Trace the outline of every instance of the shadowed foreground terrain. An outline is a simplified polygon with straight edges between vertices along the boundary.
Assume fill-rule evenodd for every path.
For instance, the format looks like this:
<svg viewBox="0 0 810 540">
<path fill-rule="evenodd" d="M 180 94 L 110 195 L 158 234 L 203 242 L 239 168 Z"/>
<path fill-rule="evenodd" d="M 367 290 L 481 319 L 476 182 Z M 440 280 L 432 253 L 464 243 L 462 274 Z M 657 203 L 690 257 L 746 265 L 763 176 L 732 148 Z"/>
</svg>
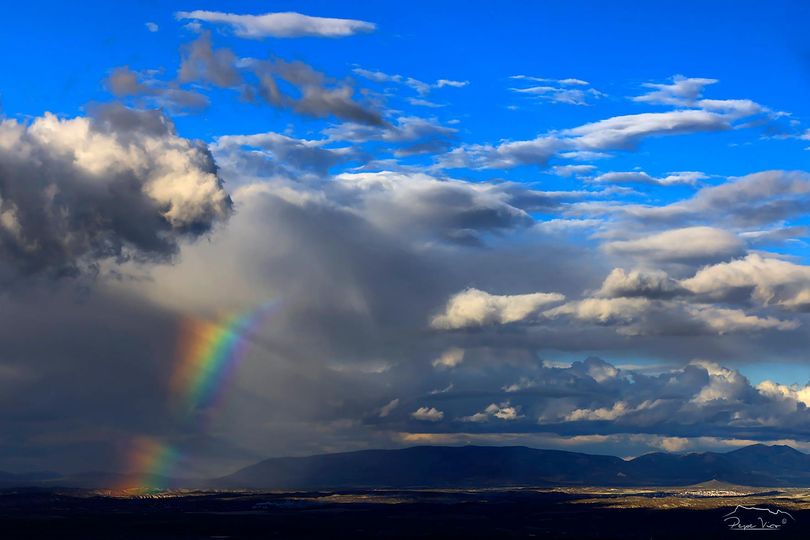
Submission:
<svg viewBox="0 0 810 540">
<path fill-rule="evenodd" d="M 62 538 L 151 540 L 224 538 L 239 539 L 270 538 L 633 538 L 739 538 L 740 531 L 730 531 L 724 517 L 739 505 L 768 507 L 786 512 L 769 518 L 778 529 L 772 535 L 779 538 L 806 538 L 810 525 L 810 490 L 748 488 L 714 482 L 685 488 L 589 488 L 453 490 L 367 490 L 293 493 L 172 491 L 129 497 L 114 496 L 102 491 L 33 489 L 0 491 L 0 537 L 18 539 Z"/>
</svg>

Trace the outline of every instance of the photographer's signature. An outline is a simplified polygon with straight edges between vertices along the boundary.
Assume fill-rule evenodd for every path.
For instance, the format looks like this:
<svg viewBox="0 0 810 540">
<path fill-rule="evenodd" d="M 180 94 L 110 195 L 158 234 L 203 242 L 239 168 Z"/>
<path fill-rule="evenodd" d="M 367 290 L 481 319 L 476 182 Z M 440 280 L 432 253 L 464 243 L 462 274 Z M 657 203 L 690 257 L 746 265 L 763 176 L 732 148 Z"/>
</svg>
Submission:
<svg viewBox="0 0 810 540">
<path fill-rule="evenodd" d="M 730 530 L 748 530 L 752 531 L 773 530 L 779 530 L 783 527 L 796 520 L 791 514 L 782 510 L 774 510 L 767 508 L 749 506 L 737 505 L 733 511 L 723 516 L 724 521 Z"/>
</svg>

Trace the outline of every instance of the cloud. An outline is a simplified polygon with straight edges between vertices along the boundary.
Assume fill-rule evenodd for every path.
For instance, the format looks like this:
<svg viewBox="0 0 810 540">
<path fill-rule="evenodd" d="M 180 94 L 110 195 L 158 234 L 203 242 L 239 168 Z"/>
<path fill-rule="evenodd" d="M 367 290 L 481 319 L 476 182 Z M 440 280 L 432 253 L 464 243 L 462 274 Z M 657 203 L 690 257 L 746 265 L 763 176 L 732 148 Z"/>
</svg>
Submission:
<svg viewBox="0 0 810 540">
<path fill-rule="evenodd" d="M 722 115 L 702 110 L 680 110 L 660 113 L 644 113 L 614 117 L 587 124 L 561 132 L 572 139 L 577 149 L 587 150 L 627 150 L 635 148 L 641 140 L 650 137 L 726 130 L 732 128 L 728 119 Z"/>
<path fill-rule="evenodd" d="M 599 296 L 611 298 L 622 297 L 669 298 L 687 292 L 677 281 L 671 278 L 663 271 L 647 270 L 634 270 L 627 272 L 621 268 L 614 268 L 606 278 L 598 292 Z"/>
<path fill-rule="evenodd" d="M 619 240 L 606 243 L 603 248 L 610 254 L 625 256 L 632 256 L 655 261 L 706 261 L 724 259 L 742 254 L 745 245 L 737 236 L 722 229 L 702 226 L 670 230 L 633 240 Z"/>
<path fill-rule="evenodd" d="M 0 165 L 4 172 L 0 188 L 0 248 L 3 272 L 74 274 L 82 268 L 95 266 L 105 260 L 124 260 L 128 258 L 165 259 L 177 252 L 179 238 L 202 234 L 230 214 L 230 198 L 223 188 L 211 155 L 205 144 L 178 137 L 170 121 L 159 112 L 130 110 L 118 105 L 97 109 L 95 116 L 60 119 L 48 113 L 26 125 L 8 119 L 0 123 Z"/>
<path fill-rule="evenodd" d="M 406 86 L 417 92 L 421 96 L 426 96 L 434 89 L 439 89 L 447 87 L 458 88 L 462 88 L 468 85 L 470 81 L 461 81 L 445 79 L 440 79 L 433 83 L 429 83 L 418 79 L 397 74 L 391 74 L 376 70 L 370 70 L 356 66 L 352 71 L 357 75 L 366 79 L 379 83 L 393 83 Z"/>
<path fill-rule="evenodd" d="M 599 183 L 611 183 L 618 184 L 635 183 L 665 186 L 680 185 L 688 185 L 692 186 L 696 185 L 698 181 L 708 178 L 704 173 L 693 171 L 674 172 L 669 174 L 664 177 L 656 178 L 643 171 L 628 171 L 626 172 L 610 172 L 601 174 L 593 178 L 593 181 Z"/>
<path fill-rule="evenodd" d="M 260 15 L 243 15 L 230 13 L 200 10 L 177 12 L 175 16 L 179 20 L 194 20 L 226 25 L 239 37 L 254 39 L 261 39 L 269 37 L 282 38 L 314 37 L 331 38 L 340 38 L 375 31 L 376 24 L 359 20 L 334 18 L 314 17 L 294 12 L 267 13 Z"/>
<path fill-rule="evenodd" d="M 494 295 L 474 288 L 470 288 L 458 293 L 450 298 L 443 313 L 436 316 L 431 320 L 431 326 L 440 329 L 457 329 L 495 324 L 506 324 L 524 320 L 537 313 L 539 309 L 549 304 L 560 302 L 564 300 L 564 296 L 556 293 L 535 293 L 515 295 Z"/>
<path fill-rule="evenodd" d="M 179 88 L 176 83 L 167 83 L 156 80 L 143 81 L 141 74 L 130 70 L 128 66 L 124 66 L 113 69 L 105 81 L 105 86 L 114 96 L 124 99 L 133 97 L 146 99 L 145 104 L 162 107 L 174 112 L 193 111 L 204 109 L 210 105 L 209 99 L 204 95 L 195 91 Z"/>
<path fill-rule="evenodd" d="M 353 122 L 375 126 L 383 126 L 387 124 L 378 112 L 354 100 L 354 89 L 349 83 L 331 80 L 322 73 L 299 61 L 288 62 L 279 59 L 274 61 L 253 61 L 248 64 L 249 69 L 258 77 L 259 83 L 256 92 L 265 102 L 276 107 L 289 108 L 302 115 L 320 118 L 332 116 Z M 295 93 L 286 92 L 279 81 L 283 81 L 297 89 Z"/>
<path fill-rule="evenodd" d="M 397 173 L 385 171 L 377 173 L 342 173 L 335 177 L 336 193 L 357 198 L 366 217 L 382 229 L 394 234 L 401 234 L 402 227 L 408 227 L 410 239 L 417 240 L 441 241 L 463 245 L 475 246 L 484 244 L 485 235 L 523 228 L 533 223 L 530 217 L 518 204 L 523 196 L 529 203 L 534 197 L 534 193 L 521 190 L 509 192 L 507 186 L 482 183 L 476 184 L 455 180 L 442 180 L 422 173 Z"/>
<path fill-rule="evenodd" d="M 465 422 L 472 422 L 477 423 L 489 421 L 493 419 L 505 421 L 511 421 L 519 419 L 521 417 L 517 408 L 513 406 L 512 407 L 508 401 L 500 404 L 493 403 L 489 405 L 482 411 L 460 419 Z"/>
<path fill-rule="evenodd" d="M 505 142 L 496 146 L 488 145 L 472 145 L 462 146 L 454 149 L 440 158 L 439 165 L 445 168 L 463 168 L 467 167 L 477 169 L 500 168 L 510 168 L 525 165 L 536 165 L 545 166 L 551 158 L 563 149 L 570 148 L 569 143 L 554 136 L 542 136 L 533 140 Z"/>
<path fill-rule="evenodd" d="M 461 88 L 469 85 L 469 81 L 463 81 L 444 79 L 439 79 L 436 83 L 436 88 L 450 87 L 457 88 Z"/>
<path fill-rule="evenodd" d="M 148 31 L 154 33 L 159 31 L 159 25 L 153 22 L 146 22 L 145 25 Z"/>
<path fill-rule="evenodd" d="M 783 330 L 793 330 L 799 327 L 800 323 L 795 320 L 780 320 L 773 317 L 763 317 L 747 314 L 741 310 L 715 307 L 711 306 L 690 306 L 688 310 L 694 318 L 703 322 L 706 326 L 720 335 L 733 332 L 746 331 L 754 331 L 770 329 Z"/>
<path fill-rule="evenodd" d="M 198 81 L 210 83 L 219 87 L 235 87 L 241 83 L 242 79 L 236 67 L 236 55 L 230 50 L 225 48 L 213 49 L 210 32 L 203 32 L 197 40 L 183 46 L 182 51 L 181 65 L 178 74 L 178 82 L 185 83 Z"/>
<path fill-rule="evenodd" d="M 624 415 L 627 411 L 627 403 L 622 401 L 618 401 L 609 408 L 604 407 L 596 409 L 577 409 L 569 413 L 565 417 L 565 421 L 573 422 L 587 420 L 591 421 L 610 420 L 614 420 Z"/>
<path fill-rule="evenodd" d="M 229 135 L 218 137 L 212 148 L 219 160 L 227 160 L 230 167 L 244 167 L 244 174 L 250 170 L 251 165 L 261 167 L 261 172 L 287 175 L 291 177 L 298 175 L 314 174 L 318 177 L 325 177 L 331 168 L 342 163 L 360 157 L 357 151 L 350 147 L 328 148 L 329 140 L 311 140 L 299 139 L 272 132 L 247 135 Z"/>
<path fill-rule="evenodd" d="M 431 407 L 420 407 L 410 415 L 415 419 L 420 421 L 437 422 L 442 420 L 444 416 L 443 412 L 435 408 Z"/>
<path fill-rule="evenodd" d="M 648 311 L 651 306 L 650 301 L 645 298 L 587 298 L 582 300 L 570 302 L 543 312 L 546 317 L 555 318 L 565 314 L 580 320 L 594 322 L 601 324 L 629 323 L 635 320 Z"/>
<path fill-rule="evenodd" d="M 633 101 L 653 104 L 683 106 L 691 106 L 695 105 L 702 95 L 705 87 L 709 85 L 715 84 L 720 81 L 715 79 L 703 78 L 688 78 L 681 75 L 677 75 L 672 78 L 672 82 L 668 84 L 648 83 L 643 84 L 643 86 L 652 90 L 648 93 L 640 96 L 634 97 Z"/>
<path fill-rule="evenodd" d="M 444 352 L 440 357 L 433 361 L 432 365 L 438 369 L 447 369 L 456 367 L 461 364 L 464 358 L 464 349 L 456 348 L 451 348 Z"/>
<path fill-rule="evenodd" d="M 379 417 L 384 418 L 390 415 L 392 411 L 398 407 L 400 402 L 399 398 L 395 398 L 382 407 L 379 411 Z"/>
<path fill-rule="evenodd" d="M 796 320 L 781 320 L 771 316 L 760 317 L 740 310 L 701 304 L 694 304 L 681 300 L 653 300 L 643 297 L 618 297 L 614 298 L 590 298 L 569 302 L 560 306 L 547 310 L 542 315 L 553 320 L 563 316 L 580 321 L 599 325 L 615 327 L 618 334 L 629 336 L 671 335 L 690 336 L 712 334 L 720 336 L 731 333 L 764 331 L 768 330 L 791 331 L 799 327 L 800 322 Z"/>
<path fill-rule="evenodd" d="M 718 300 L 728 301 L 749 299 L 761 305 L 772 306 L 791 311 L 810 311 L 810 268 L 773 257 L 765 257 L 759 254 L 750 254 L 743 258 L 702 268 L 692 277 L 681 281 L 682 286 L 695 294 Z"/>
<path fill-rule="evenodd" d="M 593 165 L 560 165 L 552 167 L 551 172 L 556 175 L 564 177 L 579 176 L 585 176 L 591 174 L 597 167 Z"/>
<path fill-rule="evenodd" d="M 435 120 L 412 116 L 403 116 L 390 123 L 378 126 L 348 122 L 325 129 L 323 133 L 331 140 L 361 143 L 372 141 L 382 141 L 394 147 L 394 155 L 400 157 L 428 153 L 443 152 L 450 146 L 457 132 L 455 128 L 444 126 Z"/>
<path fill-rule="evenodd" d="M 791 171 L 773 170 L 755 173 L 730 179 L 719 185 L 703 187 L 689 198 L 662 205 L 583 203 L 574 204 L 569 210 L 570 214 L 594 217 L 608 215 L 634 222 L 646 227 L 652 224 L 680 227 L 695 224 L 702 226 L 719 225 L 727 228 L 760 227 L 773 224 L 784 227 L 786 221 L 803 215 L 810 210 L 810 174 L 803 171 Z M 626 229 L 626 223 L 621 226 Z"/>
<path fill-rule="evenodd" d="M 439 159 L 439 165 L 446 168 L 468 167 L 481 169 L 494 168 L 509 168 L 526 165 L 536 165 L 545 166 L 551 158 L 560 155 L 574 156 L 587 151 L 592 158 L 594 153 L 615 150 L 633 150 L 645 138 L 727 130 L 732 128 L 731 120 L 724 115 L 702 110 L 680 110 L 660 113 L 645 113 L 613 117 L 553 133 L 541 135 L 532 140 L 503 142 L 497 145 L 466 145 L 455 149 Z"/>
<path fill-rule="evenodd" d="M 587 81 L 572 78 L 559 80 L 553 79 L 522 76 L 512 76 L 511 79 L 543 84 L 524 87 L 514 87 L 509 90 L 539 100 L 548 102 L 582 106 L 590 104 L 589 100 L 601 98 L 606 95 L 593 88 L 583 88 L 590 85 Z"/>
</svg>

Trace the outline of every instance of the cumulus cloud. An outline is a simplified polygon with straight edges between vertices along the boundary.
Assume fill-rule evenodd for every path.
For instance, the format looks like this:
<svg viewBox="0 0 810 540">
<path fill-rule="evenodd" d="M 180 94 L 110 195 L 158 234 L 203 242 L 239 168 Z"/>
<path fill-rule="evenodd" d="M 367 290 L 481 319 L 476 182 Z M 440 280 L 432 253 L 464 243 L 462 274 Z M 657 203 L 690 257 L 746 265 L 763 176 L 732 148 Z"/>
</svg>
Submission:
<svg viewBox="0 0 810 540">
<path fill-rule="evenodd" d="M 309 16 L 294 12 L 288 12 L 268 13 L 260 15 L 252 15 L 200 10 L 178 12 L 175 17 L 179 20 L 191 20 L 226 25 L 238 36 L 253 39 L 261 39 L 269 37 L 282 38 L 313 37 L 336 38 L 346 37 L 361 33 L 373 32 L 377 26 L 373 23 L 352 19 L 330 18 Z"/>
<path fill-rule="evenodd" d="M 693 276 L 680 282 L 682 286 L 695 294 L 719 300 L 750 299 L 762 305 L 773 306 L 788 310 L 803 311 L 810 309 L 810 268 L 773 257 L 765 257 L 759 254 L 750 254 L 743 258 L 702 268 Z"/>
<path fill-rule="evenodd" d="M 462 421 L 478 423 L 493 420 L 511 421 L 516 420 L 520 417 L 518 409 L 508 402 L 504 402 L 499 404 L 491 403 L 482 411 L 466 417 L 461 418 Z"/>
<path fill-rule="evenodd" d="M 435 422 L 441 421 L 444 417 L 444 413 L 436 408 L 430 407 L 421 407 L 414 411 L 411 415 L 414 419 L 422 421 Z"/>
<path fill-rule="evenodd" d="M 42 271 L 71 274 L 86 266 L 93 266 L 106 259 L 147 258 L 163 259 L 176 253 L 178 239 L 184 235 L 194 236 L 209 230 L 216 221 L 224 218 L 230 213 L 230 198 L 223 188 L 212 157 L 205 144 L 179 137 L 170 121 L 157 111 L 136 111 L 117 106 L 98 109 L 96 116 L 61 119 L 47 113 L 27 124 L 8 119 L 0 123 L 0 166 L 3 171 L 0 187 L 0 247 L 4 267 L 28 274 Z"/>
<path fill-rule="evenodd" d="M 440 329 L 457 329 L 496 324 L 506 324 L 521 321 L 537 314 L 538 310 L 549 304 L 560 302 L 564 300 L 564 296 L 557 293 L 536 293 L 513 295 L 495 295 L 474 288 L 470 288 L 458 293 L 450 298 L 443 312 L 432 319 L 431 326 Z"/>
<path fill-rule="evenodd" d="M 631 297 L 668 298 L 686 292 L 676 280 L 668 276 L 665 272 L 658 270 L 633 270 L 628 272 L 621 268 L 614 268 L 603 282 L 598 292 L 598 296 L 611 297 Z"/>
</svg>

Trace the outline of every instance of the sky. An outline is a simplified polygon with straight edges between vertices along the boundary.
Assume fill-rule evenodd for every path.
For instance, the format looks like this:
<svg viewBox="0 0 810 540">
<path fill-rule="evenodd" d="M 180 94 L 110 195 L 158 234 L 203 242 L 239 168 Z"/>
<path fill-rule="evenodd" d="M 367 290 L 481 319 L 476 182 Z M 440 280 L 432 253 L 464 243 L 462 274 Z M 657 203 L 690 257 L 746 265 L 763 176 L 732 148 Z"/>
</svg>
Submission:
<svg viewBox="0 0 810 540">
<path fill-rule="evenodd" d="M 430 444 L 512 444 L 629 456 L 655 451 L 727 450 L 756 442 L 789 444 L 810 452 L 810 249 L 810 38 L 801 23 L 810 13 L 806 2 L 562 2 L 176 2 L 30 2 L 5 8 L 0 74 L 0 471 L 136 471 L 148 453 L 174 456 L 167 474 L 203 477 L 224 474 L 267 457 Z"/>
</svg>

